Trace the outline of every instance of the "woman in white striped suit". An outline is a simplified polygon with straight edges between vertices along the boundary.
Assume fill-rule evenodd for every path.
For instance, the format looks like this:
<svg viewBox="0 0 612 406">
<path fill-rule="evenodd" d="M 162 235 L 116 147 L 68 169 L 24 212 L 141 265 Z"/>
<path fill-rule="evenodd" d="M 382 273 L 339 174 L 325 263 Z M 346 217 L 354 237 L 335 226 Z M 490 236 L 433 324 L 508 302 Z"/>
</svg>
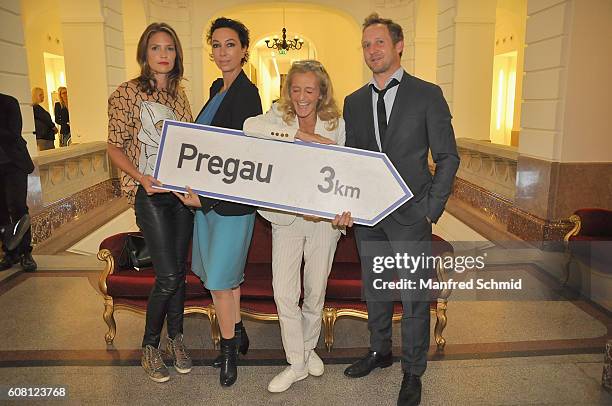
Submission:
<svg viewBox="0 0 612 406">
<path fill-rule="evenodd" d="M 295 382 L 304 379 L 309 375 L 320 376 L 324 371 L 323 363 L 314 350 L 320 334 L 322 313 L 327 282 L 340 233 L 329 221 L 306 216 L 263 210 L 259 213 L 273 224 L 273 289 L 280 323 L 282 339 L 289 366 L 272 380 L 267 387 L 270 392 L 284 392 Z M 318 143 L 345 145 L 345 125 L 334 98 L 331 81 L 320 61 L 306 60 L 293 63 L 287 75 L 279 101 L 265 114 L 247 119 L 243 128 L 246 135 L 292 142 L 296 139 Z M 303 256 L 304 260 L 304 297 L 302 307 L 299 307 L 300 291 L 300 271 Z"/>
</svg>

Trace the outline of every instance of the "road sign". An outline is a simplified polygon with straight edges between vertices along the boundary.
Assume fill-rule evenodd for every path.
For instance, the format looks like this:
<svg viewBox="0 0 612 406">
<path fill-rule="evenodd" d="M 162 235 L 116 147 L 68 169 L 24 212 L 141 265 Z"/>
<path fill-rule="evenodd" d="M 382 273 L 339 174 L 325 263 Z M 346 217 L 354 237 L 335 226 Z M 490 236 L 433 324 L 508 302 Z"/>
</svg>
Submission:
<svg viewBox="0 0 612 406">
<path fill-rule="evenodd" d="M 154 175 L 163 183 L 163 189 L 183 192 L 188 185 L 198 194 L 219 199 L 289 212 L 316 216 L 330 219 L 344 211 L 351 211 L 355 224 L 374 225 L 411 198 L 413 194 L 385 154 L 339 146 L 300 142 L 292 143 L 248 137 L 241 131 L 202 125 L 166 120 L 163 128 Z"/>
</svg>

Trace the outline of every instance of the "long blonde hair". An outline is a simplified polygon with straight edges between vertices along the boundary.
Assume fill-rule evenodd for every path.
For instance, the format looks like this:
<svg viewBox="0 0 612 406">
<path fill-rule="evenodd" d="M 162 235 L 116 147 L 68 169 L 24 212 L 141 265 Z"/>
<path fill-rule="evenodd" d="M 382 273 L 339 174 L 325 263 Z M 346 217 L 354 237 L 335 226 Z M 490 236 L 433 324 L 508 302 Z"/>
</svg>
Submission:
<svg viewBox="0 0 612 406">
<path fill-rule="evenodd" d="M 63 86 L 62 86 L 58 88 L 58 95 L 59 101 L 61 106 L 64 107 L 68 108 L 68 102 L 62 96 L 62 90 L 65 90 L 67 93 L 67 88 Z"/>
<path fill-rule="evenodd" d="M 333 88 L 329 75 L 321 63 L 315 60 L 304 60 L 294 62 L 289 70 L 284 83 L 278 104 L 279 109 L 283 115 L 283 120 L 287 123 L 291 123 L 295 120 L 296 114 L 290 95 L 292 81 L 295 74 L 311 72 L 314 73 L 318 80 L 321 97 L 317 103 L 317 116 L 322 120 L 326 122 L 325 128 L 330 131 L 337 128 L 339 119 L 341 114 L 333 95 Z"/>
</svg>

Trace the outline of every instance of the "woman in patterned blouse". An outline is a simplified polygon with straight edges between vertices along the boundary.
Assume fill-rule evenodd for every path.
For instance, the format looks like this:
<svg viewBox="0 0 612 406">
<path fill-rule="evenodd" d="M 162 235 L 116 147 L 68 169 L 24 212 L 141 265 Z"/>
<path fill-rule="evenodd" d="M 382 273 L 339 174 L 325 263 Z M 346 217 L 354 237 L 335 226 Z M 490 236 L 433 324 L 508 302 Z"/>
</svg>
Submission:
<svg viewBox="0 0 612 406">
<path fill-rule="evenodd" d="M 161 183 L 152 176 L 160 138 L 160 131 L 164 118 L 188 122 L 192 121 L 191 109 L 184 91 L 180 84 L 183 74 L 183 55 L 181 45 L 174 30 L 165 23 L 153 23 L 146 28 L 139 41 L 137 52 L 137 59 L 141 68 L 140 76 L 122 84 L 109 97 L 108 155 L 114 164 L 122 170 L 122 188 L 130 204 L 134 205 L 137 223 L 142 232 L 150 252 L 155 272 L 155 284 L 148 301 L 141 364 L 150 378 L 157 382 L 169 381 L 169 373 L 159 350 L 160 337 L 164 319 L 167 319 L 168 342 L 167 351 L 173 358 L 175 369 L 180 373 L 191 372 L 192 362 L 183 345 L 183 318 L 185 291 L 186 259 L 193 228 L 193 214 L 174 194 L 152 187 Z"/>
</svg>

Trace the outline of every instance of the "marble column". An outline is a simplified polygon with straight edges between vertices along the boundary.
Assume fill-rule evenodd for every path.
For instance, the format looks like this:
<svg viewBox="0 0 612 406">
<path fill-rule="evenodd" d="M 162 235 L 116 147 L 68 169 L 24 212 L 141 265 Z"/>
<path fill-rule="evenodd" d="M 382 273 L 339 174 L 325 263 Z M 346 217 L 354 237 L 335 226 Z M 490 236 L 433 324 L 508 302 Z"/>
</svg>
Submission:
<svg viewBox="0 0 612 406">
<path fill-rule="evenodd" d="M 69 100 L 72 139 L 73 143 L 80 143 L 105 140 L 107 136 L 108 119 L 107 114 L 107 100 L 110 93 L 125 80 L 123 25 L 121 0 L 97 0 L 84 2 L 79 0 L 59 0 L 60 16 L 64 41 L 64 52 Z"/>
</svg>

